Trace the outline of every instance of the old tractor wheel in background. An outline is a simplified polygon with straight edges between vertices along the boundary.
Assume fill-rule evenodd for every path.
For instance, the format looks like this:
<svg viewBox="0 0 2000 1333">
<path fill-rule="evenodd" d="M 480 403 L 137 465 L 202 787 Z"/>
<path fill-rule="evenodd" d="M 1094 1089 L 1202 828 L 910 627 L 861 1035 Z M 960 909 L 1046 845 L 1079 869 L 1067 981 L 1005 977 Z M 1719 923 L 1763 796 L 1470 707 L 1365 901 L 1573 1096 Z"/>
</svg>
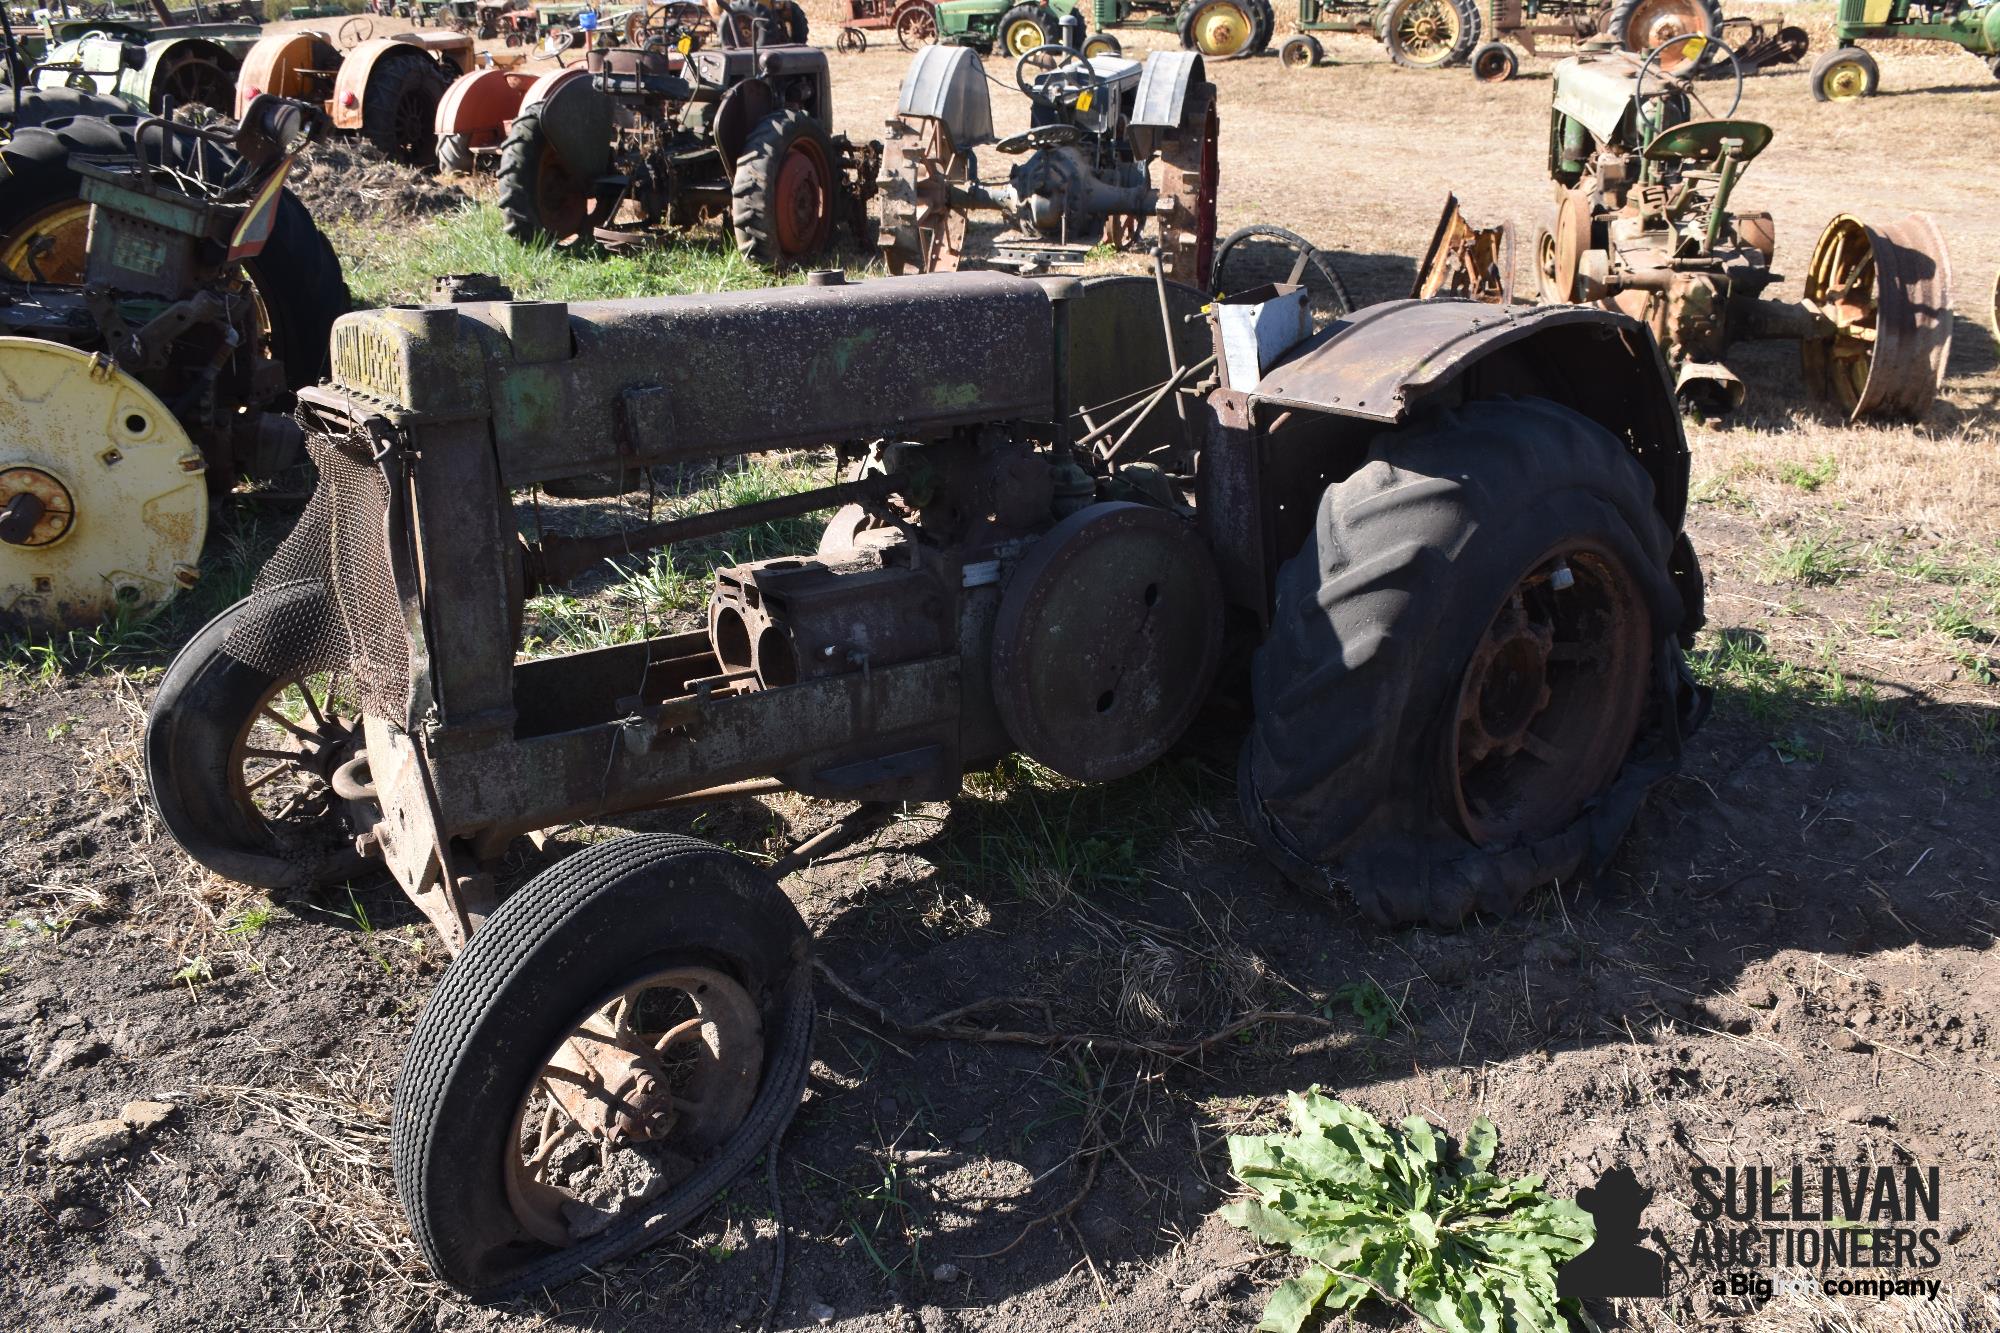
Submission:
<svg viewBox="0 0 2000 1333">
<path fill-rule="evenodd" d="M 1107 32 L 1096 32 L 1085 38 L 1081 50 L 1088 59 L 1100 56 L 1122 56 L 1122 45 L 1116 36 Z"/>
<path fill-rule="evenodd" d="M 971 174 L 970 155 L 956 150 L 944 121 L 927 117 L 915 121 L 900 119 L 889 121 L 877 192 L 879 215 L 878 242 L 885 265 L 891 274 L 956 271 L 965 243 L 968 221 L 966 210 L 952 202 L 952 187 L 965 185 Z"/>
<path fill-rule="evenodd" d="M 1384 19 L 1385 40 L 1391 60 L 1397 65 L 1417 69 L 1438 69 L 1466 60 L 1478 36 L 1477 13 L 1453 0 L 1392 0 Z"/>
<path fill-rule="evenodd" d="M 1943 381 L 1951 340 L 1949 256 L 1941 233 L 1928 214 L 1914 214 L 1879 230 L 1845 214 L 1832 219 L 1816 243 L 1804 280 L 1804 297 L 1832 324 L 1829 332 L 1800 344 L 1804 377 L 1809 392 L 1836 405 L 1851 421 L 1866 417 L 1919 419 L 1929 410 Z"/>
<path fill-rule="evenodd" d="M 435 123 L 437 108 L 448 82 L 435 63 L 419 54 L 379 61 L 370 76 L 362 103 L 363 136 L 388 158 L 411 166 L 430 166 L 435 159 L 437 148 Z"/>
<path fill-rule="evenodd" d="M 1538 225 L 1534 236 L 1532 253 L 1538 300 L 1544 304 L 1561 300 L 1557 292 L 1558 271 L 1557 246 L 1554 228 L 1555 224 L 1553 220 Z"/>
<path fill-rule="evenodd" d="M 173 108 L 202 107 L 226 117 L 234 114 L 236 76 L 212 57 L 195 50 L 184 50 L 165 58 L 155 72 L 149 99 L 150 109 L 156 114 L 164 113 L 170 99 Z"/>
<path fill-rule="evenodd" d="M 1249 0 L 1192 0 L 1180 11 L 1178 31 L 1183 48 L 1200 52 L 1205 58 L 1219 61 L 1239 59 L 1254 54 L 1257 17 Z"/>
<path fill-rule="evenodd" d="M 795 908 L 767 873 L 710 844 L 677 836 L 635 835 L 593 845 L 558 862 L 515 891 L 472 936 L 421 1013 L 396 1089 L 391 1150 L 400 1199 L 423 1254 L 436 1274 L 475 1299 L 490 1300 L 566 1281 L 597 1265 L 662 1239 L 692 1220 L 781 1133 L 799 1105 L 809 1064 L 813 1016 L 809 933 Z"/>
<path fill-rule="evenodd" d="M 1216 296 L 1234 295 L 1271 282 L 1297 282 L 1305 284 L 1316 330 L 1353 312 L 1356 306 L 1328 254 L 1300 235 L 1283 228 L 1254 223 L 1234 231 L 1217 246 L 1209 290 Z"/>
<path fill-rule="evenodd" d="M 1592 197 L 1588 187 L 1574 187 L 1564 193 L 1557 210 L 1553 228 L 1553 247 L 1550 259 L 1551 290 L 1553 300 L 1564 303 L 1583 303 L 1585 299 L 1581 271 L 1583 257 L 1591 249 L 1594 229 Z"/>
<path fill-rule="evenodd" d="M 750 261 L 772 267 L 790 266 L 824 253 L 831 243 L 837 195 L 843 187 L 836 153 L 825 129 L 804 111 L 788 110 L 767 118 L 752 132 L 736 164 L 732 188 L 732 224 L 739 251 Z"/>
<path fill-rule="evenodd" d="M 1304 545 L 1278 572 L 1272 627 L 1253 660 L 1254 719 L 1238 781 L 1246 821 L 1269 856 L 1299 885 L 1326 894 L 1340 882 L 1374 921 L 1455 924 L 1473 911 L 1507 912 L 1535 887 L 1593 869 L 1620 840 L 1645 790 L 1676 766 L 1661 732 L 1684 698 L 1672 662 L 1684 613 L 1669 565 L 1675 539 L 1654 505 L 1651 479 L 1619 439 L 1578 413 L 1540 399 L 1477 401 L 1378 438 L 1362 468 L 1327 489 Z"/>
<path fill-rule="evenodd" d="M 545 237 L 561 245 L 584 234 L 588 227 L 592 203 L 588 183 L 569 172 L 536 110 L 529 110 L 515 119 L 502 149 L 497 177 L 497 203 L 507 234 L 525 244 Z"/>
<path fill-rule="evenodd" d="M 1843 47 L 1820 56 L 1811 68 L 1810 87 L 1814 100 L 1822 102 L 1845 102 L 1872 96 L 1879 86 L 1879 70 L 1873 57 L 1867 51 L 1854 47 Z"/>
<path fill-rule="evenodd" d="M 437 169 L 441 175 L 472 174 L 475 168 L 475 159 L 469 141 L 469 135 L 462 133 L 445 133 L 439 135 L 437 141 Z"/>
<path fill-rule="evenodd" d="M 867 37 L 864 30 L 849 26 L 842 26 L 839 31 L 836 40 L 836 50 L 843 54 L 856 55 L 864 53 L 867 47 Z"/>
<path fill-rule="evenodd" d="M 1038 47 L 1060 41 L 1060 30 L 1046 9 L 1034 4 L 1021 4 L 1009 9 L 1002 17 L 996 31 L 1001 52 L 1011 60 L 1016 60 Z"/>
<path fill-rule="evenodd" d="M 128 157 L 142 147 L 134 137 L 135 115 L 55 117 L 36 127 L 17 129 L 5 150 L 5 166 L 0 168 L 0 268 L 22 279 L 81 285 L 85 275 L 89 206 L 81 199 L 81 178 L 70 166 L 71 154 Z M 349 297 L 335 253 L 306 208 L 288 190 L 280 194 L 271 234 L 262 252 L 244 264 L 265 322 L 270 353 L 282 362 L 288 389 L 316 382 L 325 371 L 332 323 L 349 308 Z M 214 145 L 201 145 L 199 163 L 188 156 L 189 140 L 176 137 L 173 166 L 216 178 L 233 166 L 233 157 Z M 151 161 L 160 157 L 162 137 L 148 133 L 142 145 Z M 210 478 L 227 485 L 233 478 Z"/>
<path fill-rule="evenodd" d="M 241 661 L 224 648 L 252 603 L 247 599 L 226 609 L 193 637 L 170 662 L 148 712 L 143 748 L 151 799 L 171 837 L 193 861 L 225 878 L 269 889 L 317 887 L 344 881 L 364 867 L 341 809 L 339 787 L 358 793 L 368 787 L 357 696 L 348 679 L 325 673 L 284 680 Z M 266 599 L 260 610 L 298 617 L 332 615 L 323 587 L 301 585 L 273 594 L 286 602 L 275 607 Z"/>
<path fill-rule="evenodd" d="M 906 51 L 914 52 L 924 46 L 935 43 L 939 37 L 936 10 L 928 0 L 917 0 L 913 3 L 906 3 L 897 10 L 894 25 L 898 43 Z"/>
<path fill-rule="evenodd" d="M 995 624 L 991 660 L 996 703 L 1007 734 L 1020 751 L 1069 778 L 1102 782 L 1128 775 L 1163 755 L 1189 727 L 1205 699 L 1219 661 L 1225 619 L 1220 577 L 1206 542 L 1191 523 L 1166 510 L 1138 504 L 1100 502 L 1071 515 L 1040 538 L 1007 578 Z"/>
<path fill-rule="evenodd" d="M 1606 21 L 1604 31 L 1626 50 L 1644 55 L 1679 37 L 1698 34 L 1713 38 L 1722 35 L 1723 18 L 1718 0 L 1616 0 Z M 1680 55 L 1659 61 L 1659 68 L 1669 74 L 1678 72 L 1682 66 L 1700 60 L 1699 51 L 1692 55 Z"/>
<path fill-rule="evenodd" d="M 1513 47 L 1505 42 L 1493 41 L 1481 44 L 1472 52 L 1469 62 L 1473 78 L 1480 83 L 1501 83 L 1510 81 L 1518 75 L 1519 58 Z"/>
<path fill-rule="evenodd" d="M 1161 254 L 1166 278 L 1207 290 L 1212 276 L 1216 239 L 1219 122 L 1212 85 L 1200 83 L 1189 86 L 1179 123 L 1160 142 L 1159 196 L 1169 206 L 1159 217 Z"/>
<path fill-rule="evenodd" d="M 1252 54 L 1260 53 L 1268 49 L 1276 25 L 1276 14 L 1271 0 L 1248 0 L 1253 23 Z"/>
<path fill-rule="evenodd" d="M 1315 37 L 1307 33 L 1299 33 L 1291 36 L 1281 45 L 1279 54 L 1280 64 L 1287 69 L 1315 67 L 1324 60 L 1324 49 Z"/>
<path fill-rule="evenodd" d="M 93 624 L 119 613 L 154 607 L 196 581 L 209 507 L 203 458 L 173 414 L 145 386 L 109 361 L 74 348 L 30 338 L 0 337 L 0 619 L 42 630 Z"/>
</svg>

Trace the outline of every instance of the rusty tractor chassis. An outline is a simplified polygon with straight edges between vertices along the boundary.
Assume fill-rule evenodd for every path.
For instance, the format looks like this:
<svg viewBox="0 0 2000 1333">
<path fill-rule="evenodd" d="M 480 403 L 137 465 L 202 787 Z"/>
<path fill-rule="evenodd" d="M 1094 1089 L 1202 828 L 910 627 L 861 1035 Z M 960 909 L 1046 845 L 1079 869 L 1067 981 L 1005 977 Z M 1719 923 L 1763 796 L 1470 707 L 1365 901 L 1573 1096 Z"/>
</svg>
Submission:
<svg viewBox="0 0 2000 1333">
<path fill-rule="evenodd" d="M 493 867 L 515 836 L 755 782 L 834 800 L 949 799 L 966 770 L 1010 751 L 1023 732 L 1049 736 L 1037 757 L 1079 778 L 1120 777 L 1165 751 L 1191 717 L 1215 669 L 1213 652 L 1187 653 L 1231 620 L 1264 624 L 1276 562 L 1301 541 L 1312 510 L 1272 499 L 1353 469 L 1374 434 L 1420 410 L 1574 368 L 1542 388 L 1625 439 L 1652 475 L 1663 520 L 1678 532 L 1686 485 L 1686 447 L 1648 339 L 1621 315 L 1564 307 L 1506 314 L 1470 302 L 1393 302 L 1333 328 L 1254 387 L 1215 387 L 1187 430 L 1173 412 L 1152 412 L 1127 448 L 1167 465 L 1096 478 L 1062 457 L 1080 439 L 1104 446 L 1120 419 L 1086 432 L 1092 405 L 1127 402 L 1162 382 L 1186 383 L 1211 355 L 1195 289 L 1169 286 L 1176 345 L 1168 351 L 1154 282 L 956 274 L 694 297 L 579 304 L 519 302 L 388 310 L 343 318 L 334 335 L 334 383 L 299 394 L 335 509 L 386 518 L 387 549 L 372 524 L 337 539 L 375 541 L 374 550 L 328 551 L 325 529 L 303 520 L 259 588 L 320 578 L 369 704 L 344 809 L 359 848 L 382 860 L 455 950 L 493 905 Z M 1152 705 L 1118 708 L 1086 671 L 1033 662 L 1001 678 L 1007 575 L 1085 514 L 1141 534 L 1102 540 L 1100 561 L 1150 549 L 1162 525 L 1193 543 L 1162 558 L 1206 620 L 1129 665 L 1148 674 Z M 722 571 L 708 629 L 517 663 L 522 598 L 614 555 L 850 503 L 874 518 L 830 535 L 819 559 L 779 559 Z M 851 479 L 798 495 L 598 538 L 516 539 L 510 491 L 578 473 L 839 442 Z M 256 594 L 230 648 L 283 675 L 309 664 L 274 660 L 254 621 L 277 594 Z M 742 395 L 737 370 L 790 345 L 806 370 Z M 308 880 L 321 868 L 301 858 L 284 873 Z M 1193 487 L 1194 522 L 1176 489 Z"/>
<path fill-rule="evenodd" d="M 331 381 L 298 394 L 320 486 L 250 594 L 193 638 L 164 674 L 147 721 L 146 763 L 155 806 L 180 845 L 214 872 L 267 886 L 330 884 L 379 861 L 434 925 L 454 957 L 411 1037 L 391 1133 L 399 1193 L 424 1256 L 442 1279 L 483 1300 L 557 1284 L 679 1229 L 764 1150 L 798 1106 L 812 1050 L 811 938 L 776 879 L 881 821 L 897 802 L 955 798 L 964 774 L 1017 751 L 1076 781 L 1114 781 L 1165 755 L 1220 690 L 1254 698 L 1239 790 L 1251 835 L 1300 884 L 1374 918 L 1445 922 L 1510 907 L 1549 878 L 1596 874 L 1703 710 L 1680 654 L 1701 622 L 1701 572 L 1683 531 L 1689 456 L 1658 355 L 1644 326 L 1612 310 L 1408 300 L 1377 305 L 1315 329 L 1305 288 L 1288 281 L 1218 296 L 1161 278 L 930 274 L 847 282 L 834 271 L 776 290 L 602 302 L 480 301 L 349 314 L 334 328 Z M 522 661 L 524 599 L 607 560 L 830 509 L 817 551 L 717 569 L 703 628 Z M 812 490 L 591 536 L 545 534 L 516 509 L 517 491 L 561 478 L 829 445 L 839 469 Z M 570 822 L 785 789 L 856 806 L 767 870 L 694 839 L 646 835 L 597 841 L 500 895 L 498 873 L 515 839 Z"/>
</svg>

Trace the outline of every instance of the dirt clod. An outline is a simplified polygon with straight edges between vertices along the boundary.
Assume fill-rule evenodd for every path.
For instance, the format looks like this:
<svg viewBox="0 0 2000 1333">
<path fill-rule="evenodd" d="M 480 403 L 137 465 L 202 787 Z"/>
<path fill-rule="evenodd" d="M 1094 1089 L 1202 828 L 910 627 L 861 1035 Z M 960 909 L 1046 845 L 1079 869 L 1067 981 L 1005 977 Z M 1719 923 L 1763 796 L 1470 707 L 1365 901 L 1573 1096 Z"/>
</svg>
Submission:
<svg viewBox="0 0 2000 1333">
<path fill-rule="evenodd" d="M 127 1103 L 119 1113 L 119 1120 L 138 1136 L 144 1136 L 150 1134 L 166 1122 L 178 1109 L 171 1103 L 147 1100 L 138 1100 Z"/>
<path fill-rule="evenodd" d="M 131 1144 L 133 1136 L 131 1130 L 122 1120 L 104 1119 L 60 1128 L 51 1132 L 50 1154 L 59 1162 L 76 1163 L 96 1160 L 122 1150 Z"/>
</svg>

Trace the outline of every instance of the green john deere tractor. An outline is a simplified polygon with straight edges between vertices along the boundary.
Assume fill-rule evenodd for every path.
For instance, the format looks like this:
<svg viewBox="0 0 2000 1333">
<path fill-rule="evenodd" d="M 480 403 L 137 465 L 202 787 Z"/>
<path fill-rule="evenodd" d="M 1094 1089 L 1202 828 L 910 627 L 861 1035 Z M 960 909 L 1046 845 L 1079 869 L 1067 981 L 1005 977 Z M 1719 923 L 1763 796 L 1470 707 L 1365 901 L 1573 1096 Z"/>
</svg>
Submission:
<svg viewBox="0 0 2000 1333">
<path fill-rule="evenodd" d="M 1838 48 L 1822 56 L 1812 67 L 1810 87 L 1815 101 L 1843 103 L 1873 95 L 1879 86 L 1879 72 L 1874 58 L 1857 44 L 1862 39 L 1932 40 L 1955 43 L 1984 60 L 1996 77 L 2000 79 L 2000 1 L 1986 0 L 1839 0 L 1834 31 Z"/>
<path fill-rule="evenodd" d="M 971 46 L 986 54 L 997 50 L 1016 60 L 1035 47 L 1061 41 L 1061 21 L 1074 13 L 1092 32 L 1080 48 L 1090 55 L 1119 54 L 1120 46 L 1111 29 L 1164 31 L 1177 34 L 1184 48 L 1200 52 L 1207 60 L 1228 60 L 1254 55 L 1268 48 L 1276 21 L 1271 0 L 1018 0 L 943 0 L 935 6 L 938 41 Z"/>
</svg>

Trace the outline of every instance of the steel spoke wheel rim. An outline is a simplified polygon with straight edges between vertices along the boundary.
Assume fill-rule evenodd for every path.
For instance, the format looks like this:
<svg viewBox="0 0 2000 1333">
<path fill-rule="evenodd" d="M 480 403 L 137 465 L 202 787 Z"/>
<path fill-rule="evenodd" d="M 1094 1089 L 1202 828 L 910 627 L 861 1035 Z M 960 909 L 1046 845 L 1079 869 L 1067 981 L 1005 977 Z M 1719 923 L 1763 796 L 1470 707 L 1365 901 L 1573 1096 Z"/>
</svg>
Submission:
<svg viewBox="0 0 2000 1333">
<path fill-rule="evenodd" d="M 1466 837 L 1483 847 L 1532 840 L 1558 832 L 1574 820 L 1584 803 L 1612 782 L 1636 734 L 1646 695 L 1650 614 L 1639 586 L 1618 555 L 1593 540 L 1561 542 L 1535 562 L 1504 598 L 1469 660 L 1445 731 L 1447 808 Z"/>
<path fill-rule="evenodd" d="M 1431 63 L 1446 58 L 1455 45 L 1458 36 L 1459 16 L 1457 9 L 1443 0 L 1420 0 L 1405 10 L 1397 29 L 1398 38 L 1405 53 L 1420 63 Z"/>
<path fill-rule="evenodd" d="M 231 745 L 226 774 L 231 796 L 252 820 L 270 831 L 280 846 L 303 845 L 336 812 L 337 800 L 333 788 L 335 772 L 354 758 L 360 735 L 359 705 L 340 677 L 323 673 L 275 683 L 259 699 Z"/>
<path fill-rule="evenodd" d="M 733 1136 L 754 1103 L 764 1060 L 763 1032 L 754 999 L 735 979 L 710 967 L 687 965 L 655 971 L 608 996 L 574 1025 L 524 1092 L 503 1147 L 507 1198 L 518 1222 L 534 1238 L 559 1249 L 600 1234 L 686 1178 Z"/>
</svg>

